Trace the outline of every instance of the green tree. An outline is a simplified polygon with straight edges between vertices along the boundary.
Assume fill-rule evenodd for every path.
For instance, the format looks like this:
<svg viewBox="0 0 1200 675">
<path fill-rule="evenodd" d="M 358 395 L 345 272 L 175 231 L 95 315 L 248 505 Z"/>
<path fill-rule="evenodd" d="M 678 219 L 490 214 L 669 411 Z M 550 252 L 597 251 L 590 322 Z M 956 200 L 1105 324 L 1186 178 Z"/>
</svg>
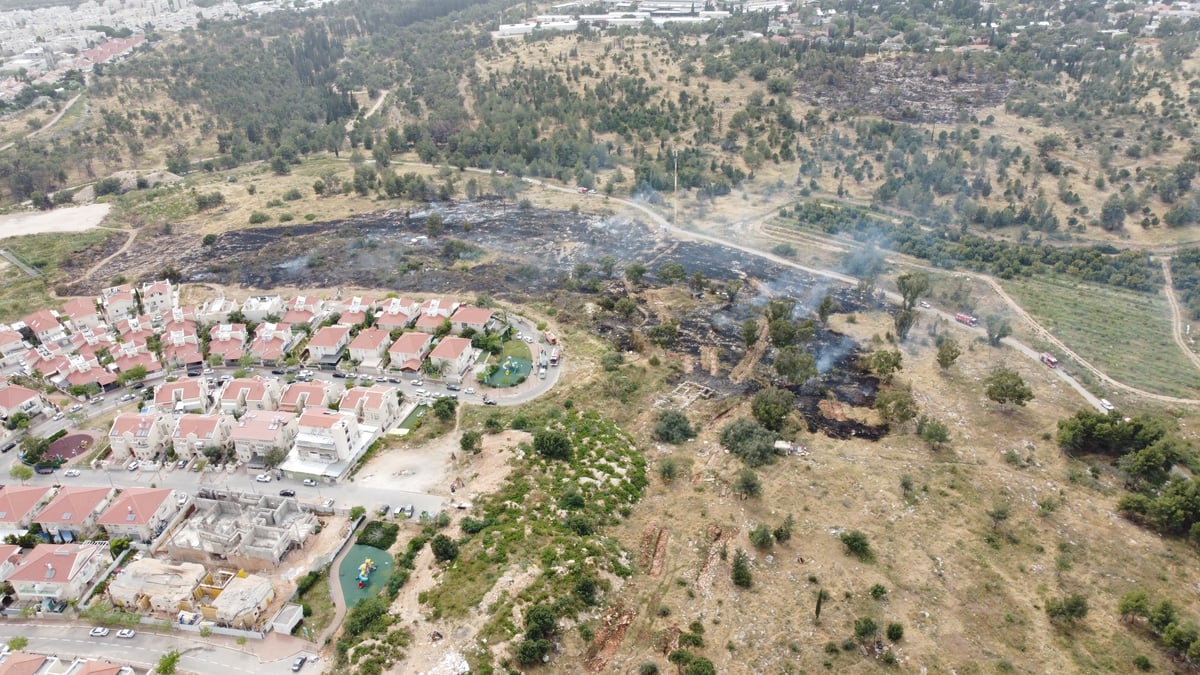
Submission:
<svg viewBox="0 0 1200 675">
<path fill-rule="evenodd" d="M 7 644 L 11 651 L 19 651 L 28 646 L 29 642 L 28 638 L 19 635 L 10 638 Z"/>
<path fill-rule="evenodd" d="M 775 358 L 774 366 L 777 374 L 787 382 L 798 383 L 806 382 L 818 374 L 815 358 L 794 345 L 781 348 Z"/>
<path fill-rule="evenodd" d="M 430 540 L 430 547 L 436 559 L 440 562 L 448 562 L 456 559 L 459 552 L 458 544 L 452 539 L 444 534 L 439 533 Z"/>
<path fill-rule="evenodd" d="M 437 398 L 432 407 L 435 417 L 444 423 L 454 419 L 457 408 L 457 400 L 447 397 Z"/>
<path fill-rule="evenodd" d="M 479 454 L 482 447 L 482 432 L 475 430 L 464 431 L 460 439 L 460 448 L 464 453 L 471 454 Z"/>
<path fill-rule="evenodd" d="M 14 463 L 10 470 L 10 477 L 23 483 L 28 480 L 31 479 L 34 473 L 32 468 L 22 463 Z"/>
<path fill-rule="evenodd" d="M 114 560 L 118 558 L 123 552 L 131 547 L 131 541 L 127 538 L 117 538 L 110 540 L 109 546 L 111 555 Z"/>
<path fill-rule="evenodd" d="M 735 492 L 743 496 L 743 498 L 756 498 L 760 496 L 762 491 L 761 481 L 756 473 L 751 468 L 742 468 L 739 472 L 734 487 Z"/>
<path fill-rule="evenodd" d="M 425 225 L 428 236 L 432 237 L 436 237 L 444 231 L 444 220 L 442 215 L 435 211 L 427 216 Z"/>
<path fill-rule="evenodd" d="M 752 584 L 752 574 L 750 569 L 748 556 L 742 549 L 738 549 L 735 553 L 732 563 L 731 576 L 733 583 L 737 586 L 743 588 L 749 588 Z"/>
<path fill-rule="evenodd" d="M 281 465 L 287 458 L 287 452 L 283 448 L 273 447 L 263 458 L 265 466 L 269 468 L 275 468 Z"/>
<path fill-rule="evenodd" d="M 927 443 L 931 450 L 937 450 L 944 446 L 950 439 L 949 429 L 947 425 L 938 420 L 925 416 L 921 416 L 917 424 L 917 434 Z"/>
<path fill-rule="evenodd" d="M 1011 326 L 1009 321 L 1006 317 L 991 315 L 985 319 L 989 345 L 996 347 L 1000 346 L 1003 339 L 1011 334 Z"/>
<path fill-rule="evenodd" d="M 872 618 L 866 617 L 862 617 L 855 620 L 854 625 L 854 632 L 855 636 L 860 643 L 866 644 L 874 641 L 878 630 L 878 625 Z"/>
<path fill-rule="evenodd" d="M 757 343 L 760 333 L 758 322 L 754 319 L 746 319 L 741 325 L 741 337 L 747 349 L 749 349 Z"/>
<path fill-rule="evenodd" d="M 1045 611 L 1053 622 L 1072 626 L 1075 622 L 1085 618 L 1089 610 L 1086 597 L 1080 594 L 1072 594 L 1064 598 L 1047 598 L 1045 605 Z"/>
<path fill-rule="evenodd" d="M 1007 408 L 1010 403 L 1021 407 L 1034 398 L 1032 390 L 1023 380 L 1016 371 L 1003 367 L 999 367 L 984 380 L 986 397 Z"/>
<path fill-rule="evenodd" d="M 1126 217 L 1126 213 L 1124 201 L 1119 194 L 1113 193 L 1105 202 L 1102 207 L 1100 221 L 1103 228 L 1107 231 L 1116 231 L 1122 229 Z"/>
<path fill-rule="evenodd" d="M 838 310 L 838 304 L 831 295 L 826 294 L 822 299 L 817 308 L 818 317 L 822 323 L 827 323 L 829 317 Z"/>
<path fill-rule="evenodd" d="M 172 650 L 162 655 L 156 665 L 155 670 L 158 675 L 174 675 L 176 671 L 181 654 L 178 650 Z"/>
<path fill-rule="evenodd" d="M 897 279 L 897 288 L 902 297 L 903 309 L 910 310 L 914 308 L 919 297 L 929 292 L 931 285 L 930 277 L 924 272 L 918 271 L 900 275 Z"/>
<path fill-rule="evenodd" d="M 946 370 L 950 368 L 956 361 L 962 353 L 960 345 L 953 338 L 947 337 L 942 337 L 938 344 L 936 360 L 941 369 Z"/>
<path fill-rule="evenodd" d="M 1127 593 L 1121 597 L 1118 606 L 1118 611 L 1124 621 L 1128 622 L 1138 619 L 1148 618 L 1150 615 L 1150 598 L 1146 591 L 1142 590 L 1135 590 Z"/>
<path fill-rule="evenodd" d="M 572 453 L 571 443 L 567 435 L 561 431 L 551 430 L 542 430 L 534 434 L 533 447 L 535 452 L 548 459 L 568 460 Z"/>
<path fill-rule="evenodd" d="M 792 533 L 794 526 L 794 519 L 793 515 L 789 513 L 785 519 L 773 532 L 774 537 L 779 543 L 783 544 L 787 542 L 791 539 Z"/>
<path fill-rule="evenodd" d="M 673 284 L 685 278 L 686 272 L 682 265 L 672 262 L 668 262 L 659 266 L 656 271 L 657 276 L 667 284 Z"/>
<path fill-rule="evenodd" d="M 777 436 L 754 419 L 744 418 L 739 418 L 726 426 L 722 431 L 720 439 L 721 445 L 739 458 L 749 467 L 757 467 L 774 461 L 774 443 Z"/>
<path fill-rule="evenodd" d="M 914 310 L 902 309 L 895 312 L 893 319 L 895 333 L 897 341 L 902 342 L 906 340 L 908 335 L 918 319 L 918 315 Z"/>
<path fill-rule="evenodd" d="M 814 623 L 819 624 L 820 622 L 820 616 L 824 602 L 830 599 L 830 594 L 824 588 L 818 588 L 815 597 L 814 619 Z"/>
<path fill-rule="evenodd" d="M 904 628 L 902 624 L 894 622 L 888 624 L 886 631 L 887 638 L 893 642 L 898 642 L 904 637 Z"/>
<path fill-rule="evenodd" d="M 525 615 L 524 621 L 525 629 L 525 637 L 529 639 L 551 638 L 557 632 L 557 617 L 552 608 L 544 603 L 529 608 Z"/>
<path fill-rule="evenodd" d="M 877 395 L 874 407 L 880 413 L 883 418 L 893 424 L 902 425 L 915 418 L 919 412 L 919 407 L 909 391 L 902 390 L 891 390 L 882 392 Z"/>
<path fill-rule="evenodd" d="M 760 523 L 753 528 L 749 534 L 749 538 L 751 542 L 756 548 L 763 549 L 768 549 L 772 547 L 774 543 L 774 536 L 771 530 L 767 525 Z"/>
<path fill-rule="evenodd" d="M 716 675 L 717 671 L 712 661 L 704 657 L 697 656 L 686 665 L 683 670 L 683 675 Z"/>
<path fill-rule="evenodd" d="M 639 263 L 631 263 L 625 267 L 624 274 L 626 279 L 631 283 L 636 285 L 641 283 L 647 271 L 646 267 Z"/>
<path fill-rule="evenodd" d="M 656 439 L 663 442 L 674 444 L 680 444 L 695 437 L 696 433 L 686 415 L 680 411 L 672 410 L 664 410 L 659 415 L 655 425 L 654 431 Z"/>
<path fill-rule="evenodd" d="M 903 369 L 903 358 L 901 352 L 897 350 L 877 350 L 866 357 L 868 367 L 883 383 L 890 383 L 896 372 Z"/>
<path fill-rule="evenodd" d="M 849 530 L 841 534 L 839 538 L 845 547 L 848 553 L 854 556 L 864 562 L 871 562 L 874 558 L 874 553 L 871 548 L 867 536 L 859 530 Z"/>
<path fill-rule="evenodd" d="M 776 432 L 781 430 L 787 417 L 792 411 L 795 406 L 795 396 L 790 390 L 773 387 L 768 387 L 761 390 L 753 397 L 751 405 L 752 416 L 766 429 Z"/>
</svg>

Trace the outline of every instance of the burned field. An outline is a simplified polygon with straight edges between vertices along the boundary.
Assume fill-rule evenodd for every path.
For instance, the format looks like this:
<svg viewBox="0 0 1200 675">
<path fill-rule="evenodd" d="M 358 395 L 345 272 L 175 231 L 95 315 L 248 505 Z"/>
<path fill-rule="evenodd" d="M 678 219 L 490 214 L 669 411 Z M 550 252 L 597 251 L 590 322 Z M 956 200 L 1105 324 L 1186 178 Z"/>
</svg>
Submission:
<svg viewBox="0 0 1200 675">
<path fill-rule="evenodd" d="M 87 284 L 69 290 L 73 294 L 93 294 L 118 274 L 134 280 L 152 278 L 168 267 L 184 282 L 222 284 L 261 289 L 283 286 L 322 288 L 349 286 L 419 294 L 489 295 L 513 302 L 549 301 L 564 308 L 578 309 L 596 305 L 608 310 L 626 296 L 638 306 L 636 313 L 563 311 L 558 319 L 584 326 L 622 352 L 640 349 L 651 329 L 670 321 L 678 330 L 664 348 L 702 364 L 681 378 L 701 381 L 727 394 L 751 393 L 770 380 L 770 351 L 747 381 L 731 382 L 729 375 L 748 355 L 742 332 L 743 322 L 758 317 L 772 298 L 794 298 L 793 320 L 810 318 L 825 295 L 833 297 L 840 313 L 871 310 L 851 287 L 721 246 L 665 238 L 632 217 L 591 215 L 522 207 L 499 199 L 437 204 L 423 212 L 384 211 L 338 221 L 229 231 L 205 247 L 192 234 L 157 239 L 154 257 L 136 247 L 112 260 Z M 835 400 L 852 407 L 870 407 L 878 385 L 858 367 L 859 349 L 851 339 L 820 326 L 805 348 L 815 358 L 820 376 L 794 392 L 812 431 L 819 429 L 834 437 L 877 437 L 885 432 L 846 419 L 826 401 Z M 690 278 L 698 273 L 705 281 L 686 306 L 669 307 L 669 316 L 648 306 L 647 292 L 665 285 L 656 272 L 671 263 L 679 264 Z M 645 285 L 624 284 L 622 271 L 633 262 L 646 266 Z M 723 289 L 729 279 L 741 280 L 742 288 L 731 298 Z M 440 214 L 442 223 L 430 226 L 430 213 Z"/>
</svg>

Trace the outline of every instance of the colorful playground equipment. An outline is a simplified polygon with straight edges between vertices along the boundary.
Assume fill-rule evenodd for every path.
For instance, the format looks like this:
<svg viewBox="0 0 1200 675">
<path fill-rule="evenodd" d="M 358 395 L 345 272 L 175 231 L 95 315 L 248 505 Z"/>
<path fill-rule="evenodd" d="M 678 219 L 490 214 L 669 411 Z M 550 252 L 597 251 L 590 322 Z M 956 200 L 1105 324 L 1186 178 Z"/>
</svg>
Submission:
<svg viewBox="0 0 1200 675">
<path fill-rule="evenodd" d="M 357 578 L 358 586 L 360 589 L 364 587 L 365 583 L 368 581 L 370 573 L 376 569 L 376 566 L 370 558 L 366 558 L 363 563 L 359 566 L 359 570 Z"/>
</svg>

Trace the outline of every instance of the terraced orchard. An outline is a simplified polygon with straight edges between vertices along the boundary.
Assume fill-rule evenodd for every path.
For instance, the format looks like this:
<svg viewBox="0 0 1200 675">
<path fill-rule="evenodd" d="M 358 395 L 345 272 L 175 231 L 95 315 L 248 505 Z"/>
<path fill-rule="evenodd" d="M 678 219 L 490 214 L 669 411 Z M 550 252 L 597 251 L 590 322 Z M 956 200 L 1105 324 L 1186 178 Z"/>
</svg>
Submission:
<svg viewBox="0 0 1200 675">
<path fill-rule="evenodd" d="M 517 661 L 541 662 L 562 619 L 572 620 L 582 611 L 600 605 L 614 577 L 627 578 L 632 572 L 631 556 L 604 529 L 629 516 L 647 484 L 646 461 L 629 435 L 600 413 L 552 410 L 543 421 L 513 420 L 514 424 L 534 431 L 533 444 L 523 446 L 518 454 L 518 464 L 501 490 L 479 501 L 474 513 L 461 522 L 463 534 L 456 561 L 446 569 L 437 586 L 421 597 L 436 617 L 464 617 L 474 610 L 490 615 L 479 634 L 479 650 L 471 655 L 473 672 L 487 672 L 493 661 L 504 656 L 496 649 L 514 638 Z M 489 594 L 500 577 L 523 569 L 529 584 Z M 526 625 L 532 616 L 552 617 L 535 630 Z"/>
</svg>

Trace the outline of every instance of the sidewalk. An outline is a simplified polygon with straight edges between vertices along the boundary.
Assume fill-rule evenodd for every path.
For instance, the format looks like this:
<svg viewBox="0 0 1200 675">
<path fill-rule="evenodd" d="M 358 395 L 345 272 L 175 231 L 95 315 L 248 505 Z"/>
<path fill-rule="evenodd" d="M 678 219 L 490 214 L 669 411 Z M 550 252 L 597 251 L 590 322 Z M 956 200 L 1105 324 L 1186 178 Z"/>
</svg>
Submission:
<svg viewBox="0 0 1200 675">
<path fill-rule="evenodd" d="M 325 629 L 316 642 L 315 649 L 320 651 L 340 627 L 345 617 L 347 609 L 338 574 L 341 563 L 353 547 L 352 545 L 345 545 L 342 550 L 333 560 L 328 568 L 327 581 L 336 610 L 335 615 L 330 625 Z"/>
</svg>

